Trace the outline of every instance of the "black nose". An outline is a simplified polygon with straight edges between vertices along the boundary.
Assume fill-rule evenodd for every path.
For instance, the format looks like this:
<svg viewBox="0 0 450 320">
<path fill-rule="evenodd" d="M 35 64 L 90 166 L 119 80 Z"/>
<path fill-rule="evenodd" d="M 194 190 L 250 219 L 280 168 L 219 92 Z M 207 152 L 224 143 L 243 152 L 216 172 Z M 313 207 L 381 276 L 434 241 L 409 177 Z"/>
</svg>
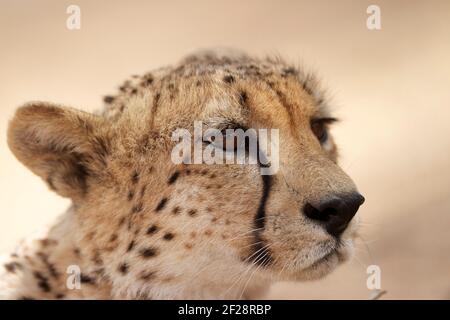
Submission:
<svg viewBox="0 0 450 320">
<path fill-rule="evenodd" d="M 346 228 L 349 223 L 365 200 L 363 196 L 358 193 L 353 193 L 351 194 L 331 197 L 316 204 L 307 203 L 304 207 L 304 214 L 311 219 L 319 221 L 323 223 L 328 233 L 336 237 L 338 237 Z"/>
</svg>

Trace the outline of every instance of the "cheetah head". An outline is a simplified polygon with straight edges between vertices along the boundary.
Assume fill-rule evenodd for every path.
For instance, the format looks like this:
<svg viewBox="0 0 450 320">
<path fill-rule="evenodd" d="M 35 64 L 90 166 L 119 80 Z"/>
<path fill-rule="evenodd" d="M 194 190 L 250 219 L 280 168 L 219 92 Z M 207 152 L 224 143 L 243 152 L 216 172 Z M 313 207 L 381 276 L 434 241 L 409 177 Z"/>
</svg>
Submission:
<svg viewBox="0 0 450 320">
<path fill-rule="evenodd" d="M 162 292 L 188 292 L 192 290 L 232 290 L 254 280 L 301 280 L 321 278 L 349 257 L 357 227 L 356 213 L 363 200 L 352 181 L 337 164 L 337 150 L 328 128 L 335 120 L 329 112 L 326 99 L 314 77 L 278 59 L 257 59 L 242 55 L 224 55 L 208 53 L 189 57 L 174 67 L 163 68 L 126 81 L 117 95 L 105 98 L 106 107 L 101 113 L 91 114 L 49 103 L 33 102 L 19 109 L 11 123 L 8 134 L 9 146 L 18 159 L 47 182 L 48 186 L 59 194 L 72 199 L 75 211 L 76 242 L 83 252 L 88 269 L 100 268 L 116 292 L 126 292 L 134 296 L 166 297 Z M 193 133 L 196 120 L 206 128 L 225 129 L 279 129 L 277 170 L 273 174 L 261 175 L 261 164 L 173 163 L 172 152 L 177 143 L 173 138 L 174 131 L 181 128 Z M 212 141 L 202 141 L 204 147 Z"/>
</svg>

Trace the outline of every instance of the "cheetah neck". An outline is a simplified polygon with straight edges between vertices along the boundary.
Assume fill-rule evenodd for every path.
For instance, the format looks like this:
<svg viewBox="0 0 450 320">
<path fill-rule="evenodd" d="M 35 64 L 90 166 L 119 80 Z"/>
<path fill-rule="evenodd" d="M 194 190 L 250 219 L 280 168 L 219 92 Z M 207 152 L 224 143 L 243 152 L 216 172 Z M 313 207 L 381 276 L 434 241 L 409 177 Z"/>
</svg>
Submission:
<svg viewBox="0 0 450 320">
<path fill-rule="evenodd" d="M 74 233 L 76 229 L 73 208 L 71 207 L 64 214 L 60 216 L 54 224 L 39 236 L 24 240 L 11 255 L 2 258 L 4 268 L 0 272 L 0 298 L 7 299 L 105 299 L 110 298 L 110 288 L 107 280 L 102 275 L 101 270 L 96 270 L 89 264 L 76 244 L 76 238 Z"/>
<path fill-rule="evenodd" d="M 149 284 L 145 285 L 129 282 L 121 284 L 112 280 L 105 269 L 106 264 L 97 264 L 85 247 L 81 246 L 76 232 L 79 226 L 76 219 L 74 210 L 71 206 L 43 235 L 24 241 L 13 254 L 3 260 L 4 267 L 0 272 L 0 299 L 134 299 L 138 298 L 173 299 L 255 299 L 265 293 L 269 283 L 260 279 L 251 282 L 243 281 L 220 282 L 229 277 L 220 277 L 221 281 L 217 278 L 217 270 L 223 269 L 223 261 L 218 260 L 193 279 L 186 275 L 174 280 L 170 286 Z M 230 280 L 235 278 L 242 272 L 230 266 Z M 243 282 L 244 286 L 235 284 Z M 241 274 L 245 275 L 245 269 Z"/>
</svg>

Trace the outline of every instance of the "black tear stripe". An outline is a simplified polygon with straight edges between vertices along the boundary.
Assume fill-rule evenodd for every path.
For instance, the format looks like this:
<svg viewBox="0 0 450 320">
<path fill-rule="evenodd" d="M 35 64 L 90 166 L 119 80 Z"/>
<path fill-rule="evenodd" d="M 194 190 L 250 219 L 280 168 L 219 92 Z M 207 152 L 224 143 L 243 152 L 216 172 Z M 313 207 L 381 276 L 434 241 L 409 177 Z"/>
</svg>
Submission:
<svg viewBox="0 0 450 320">
<path fill-rule="evenodd" d="M 265 226 L 265 210 L 266 204 L 270 194 L 270 191 L 272 183 L 272 177 L 269 175 L 262 175 L 263 189 L 262 194 L 256 215 L 255 214 L 255 219 L 254 224 L 255 228 L 264 228 Z"/>
<path fill-rule="evenodd" d="M 265 209 L 267 201 L 269 197 L 272 184 L 272 177 L 269 175 L 262 175 L 263 187 L 262 194 L 257 212 L 254 219 L 254 226 L 256 230 L 254 232 L 254 241 L 251 247 L 251 251 L 250 255 L 253 259 L 250 262 L 255 264 L 259 266 L 265 267 L 269 265 L 273 260 L 271 254 L 270 249 L 266 247 L 265 241 L 261 238 L 261 232 L 264 231 L 265 223 Z"/>
<path fill-rule="evenodd" d="M 264 231 L 265 224 L 266 206 L 267 202 L 269 198 L 273 182 L 273 179 L 271 175 L 261 175 L 263 184 L 262 194 L 258 208 L 257 212 L 254 218 L 254 228 L 258 230 L 254 230 L 254 241 L 251 247 L 251 251 L 250 256 L 254 259 L 250 262 L 262 267 L 266 267 L 272 263 L 273 259 L 271 255 L 270 249 L 266 247 L 265 241 L 261 238 L 261 232 Z M 259 168 L 268 167 L 261 163 L 260 159 L 259 146 L 259 142 L 257 143 L 258 159 L 258 164 Z"/>
<path fill-rule="evenodd" d="M 168 184 L 170 185 L 174 183 L 175 183 L 178 178 L 180 174 L 180 173 L 178 170 L 176 171 L 172 174 L 168 180 Z"/>
</svg>

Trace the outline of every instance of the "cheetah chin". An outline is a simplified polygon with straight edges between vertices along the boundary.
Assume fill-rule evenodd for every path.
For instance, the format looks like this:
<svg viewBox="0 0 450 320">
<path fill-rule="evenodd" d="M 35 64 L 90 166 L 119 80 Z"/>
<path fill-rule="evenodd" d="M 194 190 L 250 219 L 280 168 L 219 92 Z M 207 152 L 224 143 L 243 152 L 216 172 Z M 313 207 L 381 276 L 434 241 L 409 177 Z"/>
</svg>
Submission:
<svg viewBox="0 0 450 320">
<path fill-rule="evenodd" d="M 17 159 L 46 182 L 50 190 L 71 200 L 72 206 L 43 235 L 25 240 L 14 253 L 4 258 L 0 274 L 0 298 L 13 299 L 250 299 L 262 297 L 272 282 L 282 280 L 301 281 L 323 277 L 350 256 L 358 226 L 356 212 L 364 200 L 351 180 L 337 164 L 337 149 L 329 129 L 336 120 L 331 114 L 328 101 L 316 78 L 278 58 L 255 58 L 244 54 L 207 51 L 186 57 L 180 63 L 130 78 L 123 83 L 116 94 L 104 97 L 105 107 L 94 115 L 68 107 L 44 102 L 31 102 L 18 109 L 8 128 L 8 145 Z M 173 132 L 180 128 L 193 131 L 195 121 L 224 134 L 229 129 L 277 129 L 279 133 L 278 166 L 275 174 L 261 175 L 262 163 L 173 163 L 171 153 L 177 142 L 172 139 Z M 212 141 L 202 140 L 203 144 L 218 152 Z"/>
</svg>

